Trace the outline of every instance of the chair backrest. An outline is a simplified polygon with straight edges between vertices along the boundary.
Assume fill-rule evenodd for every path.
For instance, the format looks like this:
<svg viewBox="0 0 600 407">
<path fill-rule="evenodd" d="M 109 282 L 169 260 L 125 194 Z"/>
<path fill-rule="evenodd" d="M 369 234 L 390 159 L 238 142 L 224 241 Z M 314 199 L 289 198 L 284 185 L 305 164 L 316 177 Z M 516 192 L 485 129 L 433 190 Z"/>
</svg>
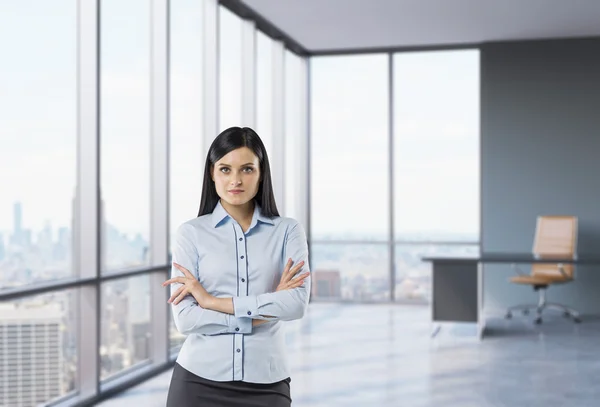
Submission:
<svg viewBox="0 0 600 407">
<path fill-rule="evenodd" d="M 539 216 L 537 219 L 536 232 L 533 247 L 533 254 L 541 258 L 572 258 L 576 257 L 577 249 L 578 217 L 573 216 Z M 532 265 L 532 275 L 542 275 L 546 277 L 562 279 L 564 276 L 559 270 L 558 264 L 547 264 L 540 263 Z M 574 271 L 574 264 L 563 264 L 563 270 L 568 277 L 573 279 Z"/>
</svg>

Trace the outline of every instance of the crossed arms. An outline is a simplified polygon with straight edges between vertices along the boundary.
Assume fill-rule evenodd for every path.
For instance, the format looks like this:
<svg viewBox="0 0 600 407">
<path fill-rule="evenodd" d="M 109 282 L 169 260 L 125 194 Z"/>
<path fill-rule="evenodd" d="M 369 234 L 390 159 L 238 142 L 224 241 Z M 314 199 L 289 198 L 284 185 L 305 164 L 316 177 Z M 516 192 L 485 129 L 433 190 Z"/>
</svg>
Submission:
<svg viewBox="0 0 600 407">
<path fill-rule="evenodd" d="M 177 328 L 182 334 L 188 335 L 193 333 L 211 335 L 234 333 L 251 333 L 253 326 L 276 320 L 287 321 L 302 318 L 307 307 L 310 289 L 309 271 L 297 276 L 296 275 L 307 262 L 308 250 L 305 235 L 301 226 L 297 223 L 290 230 L 285 241 L 284 253 L 289 260 L 286 265 L 279 284 L 275 292 L 239 297 L 216 298 L 208 293 L 198 281 L 198 271 L 196 266 L 197 250 L 184 229 L 193 227 L 185 224 L 178 230 L 173 251 L 174 264 L 172 270 L 172 278 L 164 282 L 162 286 L 171 285 L 171 299 L 174 321 Z"/>
</svg>

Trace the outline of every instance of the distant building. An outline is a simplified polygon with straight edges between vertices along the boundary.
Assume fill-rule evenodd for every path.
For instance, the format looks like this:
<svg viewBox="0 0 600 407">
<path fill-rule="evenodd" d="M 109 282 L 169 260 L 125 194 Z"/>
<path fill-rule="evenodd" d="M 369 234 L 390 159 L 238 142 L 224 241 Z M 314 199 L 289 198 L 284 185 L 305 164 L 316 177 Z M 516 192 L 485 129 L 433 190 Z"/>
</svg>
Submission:
<svg viewBox="0 0 600 407">
<path fill-rule="evenodd" d="M 332 299 L 339 299 L 341 296 L 341 285 L 340 272 L 337 270 L 315 270 L 312 274 L 311 278 L 312 292 L 311 294 L 313 298 L 325 299 L 323 298 Z"/>
<path fill-rule="evenodd" d="M 45 403 L 64 394 L 63 388 L 64 360 L 61 328 L 62 312 L 59 304 L 27 304 L 9 303 L 0 305 L 0 406 L 7 407 L 28 407 Z"/>
</svg>

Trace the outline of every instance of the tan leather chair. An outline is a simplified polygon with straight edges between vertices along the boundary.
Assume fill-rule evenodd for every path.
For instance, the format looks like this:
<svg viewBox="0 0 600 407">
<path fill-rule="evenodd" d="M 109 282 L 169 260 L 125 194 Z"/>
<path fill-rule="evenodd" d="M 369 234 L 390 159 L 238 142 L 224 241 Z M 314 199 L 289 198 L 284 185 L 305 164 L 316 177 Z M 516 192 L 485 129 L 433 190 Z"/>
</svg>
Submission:
<svg viewBox="0 0 600 407">
<path fill-rule="evenodd" d="M 547 308 L 562 311 L 566 317 L 572 317 L 575 322 L 580 322 L 579 312 L 561 304 L 546 302 L 546 290 L 550 285 L 569 283 L 575 280 L 575 268 L 574 264 L 534 263 L 531 267 L 530 275 L 525 274 L 513 263 L 513 268 L 518 275 L 510 278 L 511 283 L 531 285 L 539 294 L 538 304 L 519 305 L 508 308 L 506 318 L 511 318 L 513 310 L 521 310 L 525 315 L 532 309 L 536 310 L 535 324 L 542 323 L 542 311 Z M 535 257 L 547 259 L 558 258 L 562 259 L 569 258 L 577 258 L 577 242 L 578 220 L 575 216 L 538 216 L 533 251 Z"/>
</svg>

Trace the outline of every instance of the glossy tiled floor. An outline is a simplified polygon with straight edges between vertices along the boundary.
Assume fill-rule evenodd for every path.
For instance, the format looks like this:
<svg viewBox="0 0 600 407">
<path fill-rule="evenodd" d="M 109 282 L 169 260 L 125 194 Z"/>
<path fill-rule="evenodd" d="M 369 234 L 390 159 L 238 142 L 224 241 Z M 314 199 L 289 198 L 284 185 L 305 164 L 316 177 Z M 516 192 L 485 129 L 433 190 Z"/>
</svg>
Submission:
<svg viewBox="0 0 600 407">
<path fill-rule="evenodd" d="M 588 319 L 578 326 L 561 317 L 547 318 L 542 326 L 534 326 L 526 319 L 516 318 L 510 321 L 490 319 L 489 337 L 478 343 L 466 327 L 444 327 L 434 339 L 429 337 L 432 331 L 428 307 L 397 305 L 345 305 L 311 304 L 307 318 L 289 323 L 288 339 L 292 372 L 293 407 L 402 407 L 442 406 L 447 407 L 535 407 L 584 407 L 600 405 L 600 319 Z M 164 406 L 171 373 L 170 371 L 99 405 L 106 407 L 143 406 L 147 407 Z"/>
</svg>

